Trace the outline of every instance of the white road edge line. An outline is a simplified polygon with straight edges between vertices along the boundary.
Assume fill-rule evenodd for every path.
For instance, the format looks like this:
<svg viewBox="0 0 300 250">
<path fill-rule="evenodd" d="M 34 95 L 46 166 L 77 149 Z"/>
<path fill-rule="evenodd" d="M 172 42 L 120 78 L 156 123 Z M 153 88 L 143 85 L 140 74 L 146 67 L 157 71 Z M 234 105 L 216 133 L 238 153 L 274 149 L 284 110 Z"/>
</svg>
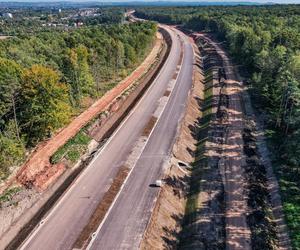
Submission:
<svg viewBox="0 0 300 250">
<path fill-rule="evenodd" d="M 139 250 L 141 245 L 141 244 L 144 238 L 145 233 L 146 233 L 153 216 L 153 211 L 155 208 L 156 203 L 159 197 L 162 190 L 163 189 L 159 189 L 159 191 L 153 202 L 151 209 L 151 215 L 146 226 L 145 230 L 142 235 L 142 239 L 140 243 L 139 244 Z M 195 56 L 196 56 L 194 48 L 192 43 L 188 41 L 189 37 L 179 30 L 177 29 L 175 29 L 179 32 L 184 36 L 183 42 L 185 42 L 189 44 L 192 49 L 193 57 L 193 71 L 192 82 L 192 86 L 193 88 L 194 78 L 194 72 Z M 187 172 L 178 165 L 175 167 L 178 167 L 182 172 L 186 174 Z M 183 113 L 181 119 L 180 117 L 181 123 L 185 115 L 185 113 Z M 187 98 L 189 97 L 190 93 L 191 90 L 189 90 Z M 185 105 L 187 105 L 188 101 L 187 99 Z M 179 133 L 179 130 L 176 131 Z M 176 136 L 177 138 L 177 135 Z M 172 153 L 172 150 L 171 151 Z"/>
<path fill-rule="evenodd" d="M 107 218 L 114 206 L 123 189 L 129 178 L 132 172 L 136 166 L 138 161 L 143 153 L 145 148 L 146 147 L 149 140 L 150 139 L 153 132 L 157 126 L 158 123 L 166 107 L 169 102 L 171 96 L 172 96 L 174 88 L 178 83 L 177 81 L 179 77 L 181 70 L 184 57 L 184 53 L 181 62 L 180 68 L 177 75 L 175 84 L 174 85 L 172 89 L 171 94 L 169 97 L 168 101 L 165 105 L 158 117 L 158 118 L 149 135 L 141 151 L 141 152 L 132 168 L 130 170 L 121 187 L 119 191 L 113 201 L 111 205 L 105 215 L 102 221 L 96 231 L 92 234 L 93 236 L 86 249 L 87 250 L 88 250 L 91 248 L 94 241 L 96 237 L 100 231 Z M 182 48 L 183 50 L 183 45 L 182 47 L 180 43 L 181 50 Z"/>
<path fill-rule="evenodd" d="M 72 190 L 79 181 L 79 180 L 83 178 L 91 167 L 93 167 L 93 164 L 101 154 L 118 132 L 124 125 L 127 121 L 133 114 L 142 101 L 147 95 L 147 94 L 154 86 L 154 84 L 151 84 L 150 86 L 143 95 L 142 97 L 131 111 L 127 117 L 123 121 L 108 140 L 107 140 L 105 144 L 94 157 L 90 164 L 87 166 L 70 187 L 71 188 L 67 189 L 61 197 L 62 197 L 48 214 L 44 217 L 43 221 L 46 222 L 49 218 L 58 208 L 63 201 L 65 197 L 65 193 L 66 194 Z M 37 225 L 30 235 L 23 243 L 20 248 L 20 250 L 24 250 L 29 243 L 38 232 L 45 223 L 41 224 L 43 225 L 37 224 Z M 170 62 L 170 57 L 168 57 L 162 68 L 152 83 L 156 82 L 162 73 L 163 69 L 167 63 L 169 60 Z M 170 52 L 171 54 L 171 49 Z"/>
</svg>

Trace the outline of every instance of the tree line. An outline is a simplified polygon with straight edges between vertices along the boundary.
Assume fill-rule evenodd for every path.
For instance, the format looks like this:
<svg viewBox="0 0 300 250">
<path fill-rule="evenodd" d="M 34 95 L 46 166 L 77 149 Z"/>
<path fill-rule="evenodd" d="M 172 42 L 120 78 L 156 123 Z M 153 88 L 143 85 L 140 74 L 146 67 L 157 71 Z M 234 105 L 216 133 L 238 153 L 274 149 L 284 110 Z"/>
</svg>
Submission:
<svg viewBox="0 0 300 250">
<path fill-rule="evenodd" d="M 254 6 L 218 7 L 154 8 L 142 8 L 137 10 L 136 15 L 142 18 L 173 24 L 181 24 L 186 28 L 196 31 L 213 32 L 220 41 L 225 41 L 225 45 L 237 63 L 243 64 L 250 75 L 251 89 L 255 106 L 264 114 L 267 132 L 272 142 L 270 145 L 274 153 L 274 161 L 281 186 L 283 200 L 287 219 L 291 232 L 295 249 L 300 248 L 300 155 L 300 5 L 275 5 L 273 6 Z"/>
<path fill-rule="evenodd" d="M 144 57 L 152 45 L 156 31 L 156 24 L 149 22 L 143 23 L 100 25 L 93 25 L 67 32 L 59 31 L 50 31 L 38 32 L 34 35 L 20 34 L 14 37 L 0 41 L 0 179 L 5 178 L 9 172 L 9 168 L 21 163 L 27 149 L 33 147 L 40 141 L 52 135 L 55 131 L 68 123 L 72 117 L 77 114 L 112 87 L 120 80 L 130 73 Z"/>
</svg>

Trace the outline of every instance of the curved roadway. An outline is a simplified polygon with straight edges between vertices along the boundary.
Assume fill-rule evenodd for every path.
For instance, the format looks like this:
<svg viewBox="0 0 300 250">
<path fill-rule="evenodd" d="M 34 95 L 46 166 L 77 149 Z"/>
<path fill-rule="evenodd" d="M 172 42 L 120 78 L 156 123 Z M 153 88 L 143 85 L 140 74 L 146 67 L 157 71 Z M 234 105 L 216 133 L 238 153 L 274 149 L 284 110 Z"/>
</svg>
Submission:
<svg viewBox="0 0 300 250">
<path fill-rule="evenodd" d="M 183 61 L 179 74 L 164 110 L 150 136 L 145 147 L 128 179 L 105 220 L 98 229 L 96 236 L 90 244 L 90 249 L 137 249 L 141 240 L 151 213 L 158 190 L 148 186 L 161 176 L 164 160 L 170 154 L 180 120 L 184 112 L 186 100 L 192 83 L 193 50 L 188 38 L 183 34 L 175 29 L 164 26 L 171 36 L 173 42 L 169 57 L 157 77 L 143 97 L 121 125 L 95 157 L 92 162 L 72 185 L 42 222 L 22 244 L 21 249 L 40 250 L 60 250 L 71 249 L 76 240 L 97 206 L 110 186 L 119 169 L 126 161 L 136 142 L 142 134 L 143 129 L 159 105 L 159 101 L 164 95 L 173 76 L 180 58 L 180 53 L 183 49 Z M 184 42 L 182 47 L 180 40 Z"/>
</svg>

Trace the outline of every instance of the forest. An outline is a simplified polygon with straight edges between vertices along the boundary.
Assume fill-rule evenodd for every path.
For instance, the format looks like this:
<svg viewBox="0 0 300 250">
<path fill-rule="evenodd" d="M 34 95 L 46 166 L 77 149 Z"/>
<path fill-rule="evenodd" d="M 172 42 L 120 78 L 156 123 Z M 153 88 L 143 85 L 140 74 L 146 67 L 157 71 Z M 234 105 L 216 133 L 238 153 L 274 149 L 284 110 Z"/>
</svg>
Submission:
<svg viewBox="0 0 300 250">
<path fill-rule="evenodd" d="M 286 218 L 289 227 L 294 249 L 300 249 L 300 5 L 276 5 L 272 6 L 243 6 L 227 7 L 181 7 L 139 8 L 136 13 L 138 17 L 170 24 L 177 24 L 186 29 L 194 31 L 209 32 L 215 35 L 218 40 L 223 43 L 236 63 L 242 65 L 242 71 L 249 79 L 249 87 L 252 98 L 252 102 L 264 123 L 267 136 L 275 170 L 280 184 L 282 197 Z"/>
<path fill-rule="evenodd" d="M 7 39 L 0 40 L 0 179 L 5 179 L 13 166 L 21 165 L 30 149 L 34 148 L 38 142 L 48 138 L 59 129 L 69 123 L 73 117 L 77 115 L 90 105 L 118 82 L 125 77 L 141 62 L 151 48 L 155 37 L 156 29 L 156 24 L 152 22 L 126 24 L 121 21 L 119 11 L 117 15 L 112 14 L 111 18 L 103 16 L 100 18 L 84 19 L 85 23 L 82 27 L 65 30 L 51 29 L 43 29 L 30 23 L 23 22 L 23 26 L 15 27 L 20 20 L 14 25 L 9 25 L 7 20 L 2 27 L 8 32 L 12 32 L 13 36 Z M 28 34 L 27 29 L 33 31 Z"/>
</svg>

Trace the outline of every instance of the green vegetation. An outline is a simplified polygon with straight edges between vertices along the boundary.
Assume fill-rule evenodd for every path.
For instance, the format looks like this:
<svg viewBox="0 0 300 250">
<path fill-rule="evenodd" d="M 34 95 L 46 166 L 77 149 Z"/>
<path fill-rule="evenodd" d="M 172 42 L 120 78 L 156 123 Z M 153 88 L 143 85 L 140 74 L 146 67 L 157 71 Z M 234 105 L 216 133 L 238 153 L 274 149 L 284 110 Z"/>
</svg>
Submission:
<svg viewBox="0 0 300 250">
<path fill-rule="evenodd" d="M 36 24 L 34 20 L 39 20 L 45 18 L 45 11 L 32 13 L 39 17 L 30 18 L 30 10 L 19 16 L 17 12 L 13 20 L 5 20 L 0 31 L 15 35 L 8 39 L 0 40 L 0 179 L 5 179 L 10 172 L 11 168 L 22 163 L 25 157 L 26 150 L 33 147 L 40 141 L 48 138 L 59 129 L 69 123 L 73 116 L 78 114 L 115 85 L 132 71 L 143 59 L 152 46 L 156 31 L 156 25 L 151 22 L 122 24 L 123 12 L 119 9 L 110 9 L 106 8 L 104 13 L 101 8 L 91 15 L 92 21 L 89 16 L 80 15 L 80 21 L 85 22 L 82 27 L 63 29 L 46 28 L 40 29 L 40 23 Z M 75 137 L 55 155 L 54 162 L 60 159 L 59 153 L 65 154 L 66 159 L 72 162 L 76 161 L 89 140 L 85 134 L 81 133 Z M 60 20 L 58 12 L 54 14 L 47 14 L 50 21 Z M 70 16 L 80 10 L 70 10 L 62 15 Z M 108 16 L 115 20 L 110 22 Z M 27 29 L 35 32 L 30 34 Z M 107 17 L 106 22 L 102 18 Z M 107 24 L 98 25 L 103 22 Z"/>
<path fill-rule="evenodd" d="M 91 140 L 91 139 L 82 129 L 76 136 L 71 139 L 54 154 L 51 158 L 51 163 L 53 164 L 57 163 L 64 158 L 67 160 L 72 161 L 70 162 L 75 163 L 86 150 L 88 145 Z"/>
<path fill-rule="evenodd" d="M 300 132 L 300 5 L 274 5 L 276 6 L 228 7 L 194 7 L 178 8 L 174 7 L 158 8 L 140 8 L 137 12 L 138 17 L 155 20 L 166 23 L 181 24 L 187 29 L 197 31 L 212 32 L 221 41 L 225 41 L 224 45 L 237 63 L 242 64 L 251 78 L 251 90 L 255 106 L 264 117 L 266 128 L 270 137 L 271 145 L 279 181 L 280 181 L 283 203 L 294 249 L 300 249 L 300 218 L 299 214 L 300 208 Z"/>
<path fill-rule="evenodd" d="M 20 191 L 21 191 L 21 188 L 19 187 L 14 187 L 9 189 L 6 192 L 0 196 L 0 208 L 2 205 L 2 203 L 10 201 L 13 196 Z"/>
</svg>

